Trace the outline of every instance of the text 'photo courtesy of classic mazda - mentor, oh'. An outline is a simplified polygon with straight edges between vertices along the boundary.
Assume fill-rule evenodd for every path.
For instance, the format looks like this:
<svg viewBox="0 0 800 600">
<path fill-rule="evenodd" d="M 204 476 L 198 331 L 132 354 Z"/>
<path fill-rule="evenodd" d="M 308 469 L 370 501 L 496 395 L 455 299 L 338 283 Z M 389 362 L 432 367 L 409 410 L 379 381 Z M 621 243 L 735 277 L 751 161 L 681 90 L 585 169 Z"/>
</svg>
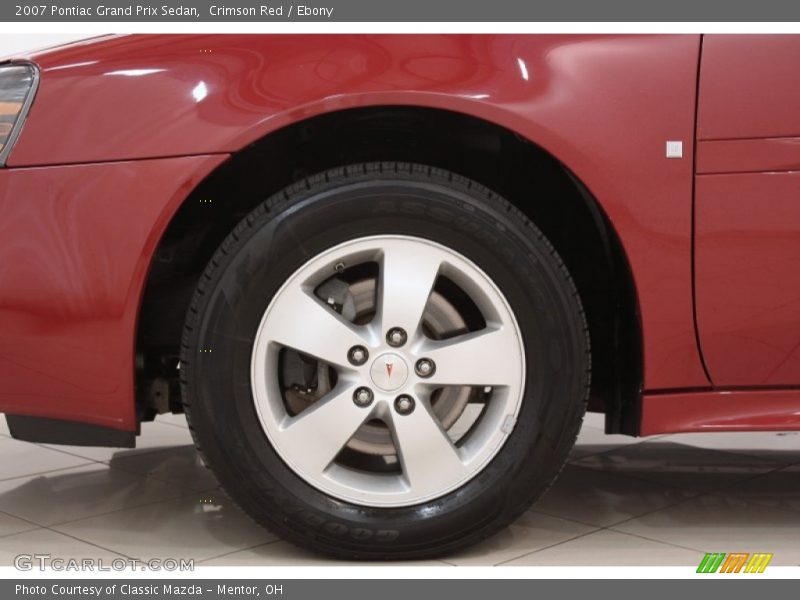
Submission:
<svg viewBox="0 0 800 600">
<path fill-rule="evenodd" d="M 133 447 L 142 422 L 161 414 L 185 412 L 199 453 L 234 500 L 257 521 L 294 543 L 335 556 L 380 559 L 437 556 L 477 542 L 512 522 L 548 488 L 563 466 L 587 410 L 605 414 L 605 432 L 639 436 L 676 432 L 799 430 L 800 408 L 800 36 L 654 35 L 127 35 L 96 38 L 0 62 L 0 407 L 15 438 L 36 442 Z"/>
</svg>

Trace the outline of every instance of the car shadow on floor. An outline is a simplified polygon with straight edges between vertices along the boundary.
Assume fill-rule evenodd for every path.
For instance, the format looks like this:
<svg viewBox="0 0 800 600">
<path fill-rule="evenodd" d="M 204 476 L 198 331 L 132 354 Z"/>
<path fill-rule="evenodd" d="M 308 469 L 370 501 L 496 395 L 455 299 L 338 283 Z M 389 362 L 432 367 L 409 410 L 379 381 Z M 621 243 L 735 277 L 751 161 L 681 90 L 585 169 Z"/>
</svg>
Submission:
<svg viewBox="0 0 800 600">
<path fill-rule="evenodd" d="M 669 529 L 696 527 L 702 515 L 704 528 L 730 528 L 744 515 L 757 524 L 759 510 L 774 509 L 784 516 L 786 528 L 800 524 L 800 450 L 741 453 L 701 448 L 657 440 L 623 446 L 584 443 L 546 495 L 522 519 L 481 546 L 444 559 L 458 564 L 462 556 L 486 561 L 482 564 L 494 564 L 599 530 L 612 528 L 618 531 L 649 516 L 671 510 L 670 519 L 649 519 L 649 535 L 659 539 L 661 529 L 672 544 L 693 548 L 697 544 L 681 543 Z M 200 464 L 191 445 L 115 451 L 106 462 L 92 462 L 80 466 L 0 481 L 0 512 L 124 555 L 138 558 L 165 555 L 185 556 L 215 564 L 302 564 L 327 560 L 282 542 L 246 517 L 219 487 L 212 473 Z M 5 535 L 0 528 L 0 549 L 14 543 L 14 535 Z M 777 527 L 780 519 L 772 513 L 765 527 Z M 678 505 L 693 506 L 688 512 L 675 510 Z"/>
</svg>

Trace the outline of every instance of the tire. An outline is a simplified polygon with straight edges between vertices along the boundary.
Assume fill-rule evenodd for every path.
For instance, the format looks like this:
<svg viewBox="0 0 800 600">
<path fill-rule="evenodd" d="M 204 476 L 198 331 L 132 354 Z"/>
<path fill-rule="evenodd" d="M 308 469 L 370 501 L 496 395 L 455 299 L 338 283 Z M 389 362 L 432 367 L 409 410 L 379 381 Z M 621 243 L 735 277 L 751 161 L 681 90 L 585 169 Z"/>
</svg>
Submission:
<svg viewBox="0 0 800 600">
<path fill-rule="evenodd" d="M 521 212 L 489 190 L 458 175 L 430 167 L 401 163 L 368 163 L 333 169 L 292 185 L 253 210 L 222 243 L 200 279 L 185 323 L 180 371 L 185 411 L 198 451 L 235 502 L 256 521 L 294 544 L 332 556 L 350 559 L 404 559 L 440 556 L 474 544 L 508 525 L 541 496 L 561 470 L 577 436 L 587 402 L 590 379 L 589 337 L 582 306 L 572 279 L 552 246 Z M 296 296 L 285 296 L 335 252 L 360 252 L 358 244 L 387 244 L 387 249 L 373 286 L 388 286 L 393 279 L 379 271 L 403 248 L 419 248 L 421 255 L 452 252 L 446 267 L 456 283 L 436 278 L 436 297 L 459 326 L 504 332 L 503 346 L 482 342 L 488 353 L 458 350 L 458 359 L 446 359 L 427 386 L 411 354 L 413 348 L 460 343 L 469 338 L 448 337 L 426 321 L 426 330 L 408 330 L 407 348 L 389 349 L 390 338 L 372 339 L 369 361 L 363 368 L 333 357 L 331 364 L 307 349 L 261 341 L 264 335 L 301 335 L 313 346 L 345 343 L 325 327 L 316 331 L 317 311 L 301 312 Z M 318 435 L 280 437 L 306 415 L 344 396 L 366 381 L 375 400 L 365 409 L 380 417 L 358 430 L 325 469 L 326 432 L 310 429 Z M 474 451 L 474 462 L 431 459 L 430 464 L 458 467 L 428 474 L 406 432 L 414 418 L 413 435 L 423 436 L 423 421 L 440 410 L 461 420 L 468 411 L 481 412 L 454 450 L 460 458 Z M 329 270 L 333 278 L 348 276 L 344 301 L 328 300 L 341 321 L 363 280 L 341 262 Z M 370 323 L 342 331 L 389 327 L 390 292 L 376 291 Z M 415 401 L 414 412 L 404 418 L 390 396 L 405 389 Z M 335 418 L 344 421 L 357 410 L 354 401 L 340 399 Z M 449 375 L 475 380 L 461 387 L 432 388 Z M 407 388 L 391 388 L 393 363 L 401 364 Z M 386 367 L 389 393 L 377 389 Z M 302 384 L 288 382 L 299 370 L 304 370 Z M 368 261 L 354 270 L 367 272 L 375 266 Z M 375 482 L 391 482 L 385 495 Z M 465 365 L 472 365 L 480 373 L 470 377 Z M 508 413 L 500 423 L 495 405 Z M 464 392 L 467 405 L 451 400 Z M 317 284 L 316 273 L 301 289 Z M 290 410 L 291 401 L 310 405 Z M 483 386 L 501 375 L 510 379 Z M 429 342 L 429 329 L 442 340 Z M 401 291 L 417 284 L 405 279 Z"/>
</svg>

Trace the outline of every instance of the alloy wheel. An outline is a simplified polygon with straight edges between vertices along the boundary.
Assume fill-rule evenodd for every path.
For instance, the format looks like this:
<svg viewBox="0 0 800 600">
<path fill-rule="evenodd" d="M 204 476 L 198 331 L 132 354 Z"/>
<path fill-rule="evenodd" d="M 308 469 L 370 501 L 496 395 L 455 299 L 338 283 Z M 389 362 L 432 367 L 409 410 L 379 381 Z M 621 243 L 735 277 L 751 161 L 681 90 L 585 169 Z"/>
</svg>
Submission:
<svg viewBox="0 0 800 600">
<path fill-rule="evenodd" d="M 321 253 L 299 268 L 273 297 L 258 327 L 251 360 L 252 389 L 257 413 L 263 431 L 282 460 L 304 481 L 335 498 L 367 506 L 409 506 L 448 494 L 476 476 L 495 456 L 513 429 L 519 411 L 525 383 L 524 349 L 517 321 L 503 295 L 486 274 L 465 256 L 431 240 L 407 236 L 386 235 L 355 239 Z"/>
</svg>

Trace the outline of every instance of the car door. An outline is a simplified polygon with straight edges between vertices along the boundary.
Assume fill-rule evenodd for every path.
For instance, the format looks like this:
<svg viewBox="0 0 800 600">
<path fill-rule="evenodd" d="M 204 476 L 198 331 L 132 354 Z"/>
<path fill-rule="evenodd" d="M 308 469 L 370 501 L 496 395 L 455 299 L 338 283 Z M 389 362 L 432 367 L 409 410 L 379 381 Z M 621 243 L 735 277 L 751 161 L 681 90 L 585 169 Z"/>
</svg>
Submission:
<svg viewBox="0 0 800 600">
<path fill-rule="evenodd" d="M 800 36 L 710 35 L 703 38 L 698 105 L 695 210 L 695 281 L 697 321 L 701 348 L 710 377 L 717 387 L 756 386 L 792 386 L 800 384 Z"/>
</svg>

